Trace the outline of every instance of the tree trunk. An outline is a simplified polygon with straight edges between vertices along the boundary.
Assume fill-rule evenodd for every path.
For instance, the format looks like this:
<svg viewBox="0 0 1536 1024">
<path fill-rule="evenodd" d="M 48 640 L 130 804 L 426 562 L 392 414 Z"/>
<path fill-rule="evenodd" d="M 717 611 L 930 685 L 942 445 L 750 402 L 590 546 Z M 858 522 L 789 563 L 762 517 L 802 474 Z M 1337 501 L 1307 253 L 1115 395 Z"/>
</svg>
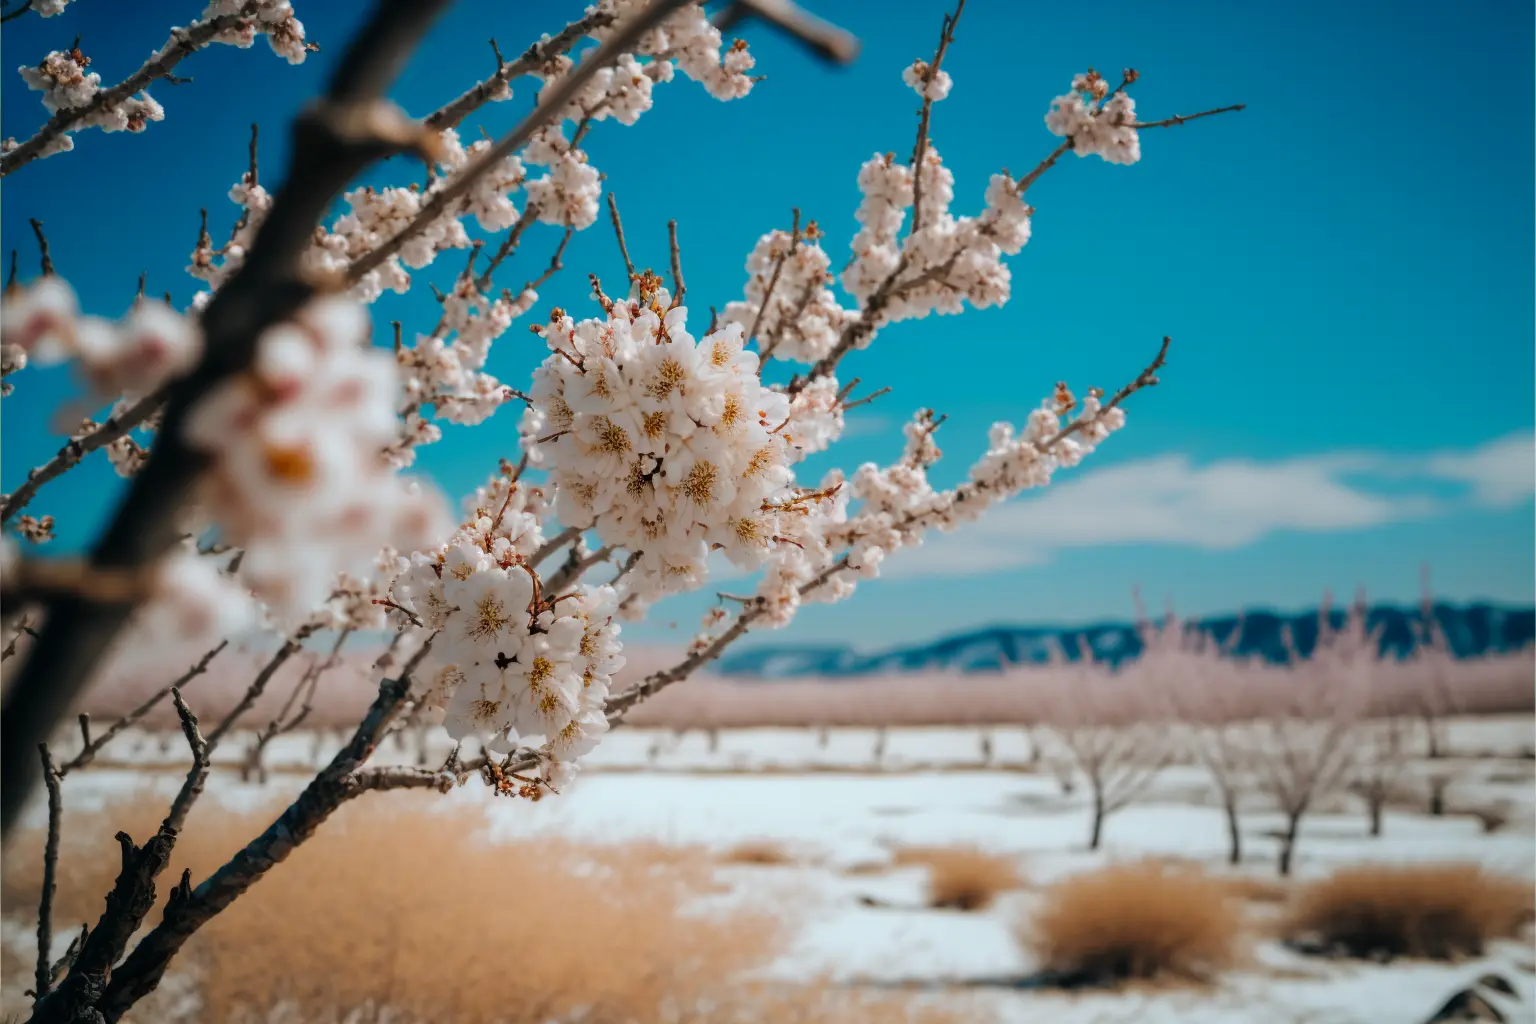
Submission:
<svg viewBox="0 0 1536 1024">
<path fill-rule="evenodd" d="M 1442 758 L 1444 754 L 1440 741 L 1438 723 L 1435 717 L 1431 715 L 1425 715 L 1424 720 L 1426 728 L 1427 744 L 1426 757 L 1433 760 Z"/>
<path fill-rule="evenodd" d="M 1385 794 L 1374 792 L 1368 796 L 1369 832 L 1370 837 L 1380 837 L 1382 833 L 1382 827 L 1383 809 L 1385 801 Z"/>
<path fill-rule="evenodd" d="M 708 739 L 708 751 L 713 754 L 718 752 L 719 742 L 719 730 L 715 728 L 710 728 L 707 733 Z"/>
<path fill-rule="evenodd" d="M 1237 865 L 1241 863 L 1242 855 L 1242 844 L 1239 818 L 1236 799 L 1226 801 L 1224 808 L 1226 814 L 1229 837 L 1229 853 L 1228 864 Z"/>
<path fill-rule="evenodd" d="M 1099 849 L 1102 836 L 1102 829 L 1105 813 L 1101 792 L 1096 790 L 1094 794 L 1093 809 L 1093 816 L 1089 848 L 1091 852 Z"/>
<path fill-rule="evenodd" d="M 1441 777 L 1430 778 L 1430 791 L 1429 812 L 1430 816 L 1443 816 L 1445 812 L 1445 791 L 1449 783 L 1448 779 Z"/>
<path fill-rule="evenodd" d="M 1294 848 L 1298 838 L 1300 814 L 1293 814 L 1288 816 L 1287 826 L 1282 841 L 1278 863 L 1278 874 L 1282 877 L 1289 877 L 1292 871 Z"/>
</svg>

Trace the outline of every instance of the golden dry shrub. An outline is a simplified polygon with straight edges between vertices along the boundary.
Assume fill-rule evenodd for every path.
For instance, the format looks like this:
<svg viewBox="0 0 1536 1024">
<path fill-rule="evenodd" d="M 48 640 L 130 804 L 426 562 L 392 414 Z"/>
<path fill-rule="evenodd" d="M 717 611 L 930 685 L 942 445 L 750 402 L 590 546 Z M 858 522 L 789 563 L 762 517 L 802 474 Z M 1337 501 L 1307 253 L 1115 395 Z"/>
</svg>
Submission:
<svg viewBox="0 0 1536 1024">
<path fill-rule="evenodd" d="M 781 845 L 769 840 L 752 840 L 735 845 L 724 852 L 721 859 L 728 864 L 755 866 L 782 866 L 794 864 L 796 859 Z"/>
<path fill-rule="evenodd" d="M 1490 940 L 1519 937 L 1533 913 L 1532 882 L 1494 874 L 1471 862 L 1419 864 L 1372 864 L 1347 866 L 1298 890 L 1283 924 L 1283 935 L 1298 945 L 1360 957 L 1450 959 L 1480 956 Z"/>
<path fill-rule="evenodd" d="M 968 846 L 907 846 L 894 850 L 894 864 L 901 866 L 923 865 L 928 871 L 927 893 L 929 905 L 936 908 L 976 911 L 988 908 L 1002 892 L 1022 887 L 1024 883 L 1014 859 Z"/>
<path fill-rule="evenodd" d="M 749 975 L 778 953 L 785 928 L 779 919 L 739 908 L 707 913 L 689 903 L 717 889 L 708 852 L 646 844 L 584 846 L 546 837 L 499 845 L 484 837 L 481 809 L 434 793 L 373 794 L 337 812 L 319 831 L 192 938 L 160 987 L 126 1019 L 131 1022 L 262 1024 L 278 1020 L 322 1024 L 378 1019 L 403 1024 L 542 1024 L 555 1020 L 657 1024 L 870 1023 L 909 1018 L 907 1006 L 892 995 L 864 997 L 822 985 L 752 982 Z M 165 802 L 149 798 L 94 814 L 67 814 L 55 915 L 56 929 L 66 935 L 98 917 L 118 864 L 117 828 L 141 839 L 151 833 Z M 262 829 L 271 814 L 234 814 L 207 800 L 194 811 L 160 887 L 163 892 L 186 866 L 197 882 Z M 41 836 L 19 836 L 4 867 L 4 899 L 12 934 L 32 926 L 39 889 Z M 33 963 L 6 942 L 5 1012 L 26 1014 Z M 909 1019 L 937 1023 L 956 1020 L 938 1011 L 914 1010 Z"/>
<path fill-rule="evenodd" d="M 1243 913 L 1226 880 L 1209 876 L 1198 867 L 1148 859 L 1119 863 L 1069 876 L 1047 888 L 1035 910 L 1020 921 L 1016 937 L 1038 960 L 1041 971 L 1076 984 L 1111 984 L 1124 981 L 1163 980 L 1206 983 L 1239 960 L 1244 923 Z"/>
</svg>

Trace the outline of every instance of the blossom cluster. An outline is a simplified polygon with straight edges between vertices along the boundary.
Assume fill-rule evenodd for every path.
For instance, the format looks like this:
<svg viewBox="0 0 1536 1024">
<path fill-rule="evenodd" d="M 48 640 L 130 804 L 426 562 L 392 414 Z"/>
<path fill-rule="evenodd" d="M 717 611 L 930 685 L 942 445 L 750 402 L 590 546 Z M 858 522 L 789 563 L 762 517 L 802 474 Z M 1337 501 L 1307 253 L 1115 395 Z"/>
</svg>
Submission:
<svg viewBox="0 0 1536 1024">
<path fill-rule="evenodd" d="M 723 321 L 737 323 L 750 332 L 756 324 L 756 340 L 762 357 L 810 363 L 822 358 L 833 348 L 844 324 L 853 315 L 843 308 L 829 287 L 833 280 L 830 257 L 819 243 L 820 233 L 813 220 L 799 240 L 790 233 L 778 229 L 762 235 L 747 258 L 748 281 L 744 300 L 727 303 L 721 315 Z"/>
<path fill-rule="evenodd" d="M 244 48 L 251 47 L 258 35 L 265 36 L 273 53 L 283 58 L 291 65 L 301 64 L 315 45 L 307 42 L 303 24 L 296 18 L 291 4 L 286 0 L 258 0 L 254 4 L 247 0 L 210 0 L 202 15 L 203 20 L 249 14 L 229 30 L 215 36 L 214 41 Z"/>
<path fill-rule="evenodd" d="M 556 491 L 556 514 L 562 522 L 594 528 L 602 542 L 640 553 L 635 573 L 650 594 L 675 592 L 703 582 L 709 551 L 719 549 L 739 567 L 756 568 L 778 540 L 779 503 L 791 479 L 788 447 L 781 432 L 789 419 L 789 399 L 761 385 L 757 355 L 745 349 L 741 326 L 730 323 L 697 341 L 687 331 L 687 308 L 671 307 L 666 290 L 641 278 L 631 300 L 608 302 L 607 318 L 577 322 L 559 309 L 539 331 L 552 352 L 535 372 L 531 401 L 522 423 L 523 444 L 534 465 L 547 469 Z"/>
<path fill-rule="evenodd" d="M 29 88 L 42 93 L 43 106 L 50 113 L 89 106 L 102 90 L 100 75 L 87 69 L 91 62 L 76 46 L 67 51 L 51 51 L 36 67 L 22 66 L 17 70 Z M 100 104 L 77 119 L 74 126 L 78 128 L 98 127 L 107 132 L 142 132 L 149 121 L 163 121 L 164 109 L 145 90 L 136 95 L 127 97 L 113 104 Z M 42 150 L 42 157 L 71 150 L 74 144 L 69 134 L 61 133 Z M 7 150 L 15 145 L 8 139 Z"/>
<path fill-rule="evenodd" d="M 1104 99 L 1109 89 L 1104 79 L 1092 71 L 1074 78 L 1072 91 L 1055 99 L 1045 120 L 1048 128 L 1055 135 L 1070 139 L 1073 151 L 1080 157 L 1096 155 L 1110 163 L 1128 165 L 1141 159 L 1134 101 L 1123 88 Z"/>
<path fill-rule="evenodd" d="M 8 364 L 50 365 L 72 360 L 96 399 L 105 401 L 116 395 L 145 394 L 191 369 L 201 354 L 203 345 L 199 326 L 160 301 L 140 296 L 120 323 L 81 314 L 74 289 L 58 275 L 48 274 L 25 286 L 10 288 L 5 295 L 0 328 Z"/>
<path fill-rule="evenodd" d="M 657 81 L 671 81 L 673 61 L 686 76 L 700 84 L 716 100 L 732 100 L 748 95 L 755 81 L 748 73 L 756 64 L 744 41 L 736 40 L 722 52 L 723 38 L 700 5 L 689 4 L 683 7 L 663 21 L 660 26 L 645 34 L 636 46 L 637 53 L 660 58 Z M 622 23 L 645 6 L 644 0 L 601 0 L 587 11 L 614 14 L 613 23 L 592 33 L 602 41 L 611 36 Z"/>
<path fill-rule="evenodd" d="M 469 520 L 442 546 L 413 554 L 391 589 L 395 601 L 426 628 L 436 631 L 433 649 L 421 675 L 426 681 L 419 704 L 439 714 L 453 738 L 480 738 L 492 750 L 508 752 L 529 736 L 541 738 L 543 778 L 557 788 L 573 777 L 578 759 L 592 749 L 609 727 L 604 709 L 613 674 L 623 666 L 618 624 L 613 621 L 619 598 L 613 587 L 581 586 L 566 594 L 546 594 L 532 563 L 544 541 L 538 525 L 547 510 L 540 491 L 504 476 L 476 494 Z"/>
<path fill-rule="evenodd" d="M 405 551 L 431 546 L 444 530 L 436 492 L 395 476 L 381 452 L 396 436 L 399 387 L 393 358 L 368 346 L 371 329 L 365 310 L 348 300 L 332 297 L 315 300 L 290 321 L 273 326 L 259 337 L 252 371 L 221 382 L 190 409 L 184 426 L 186 443 L 211 455 L 213 463 L 204 480 L 201 507 L 224 540 L 244 550 L 239 576 L 281 623 L 294 621 L 327 601 L 338 573 L 365 569 L 386 544 Z"/>
</svg>

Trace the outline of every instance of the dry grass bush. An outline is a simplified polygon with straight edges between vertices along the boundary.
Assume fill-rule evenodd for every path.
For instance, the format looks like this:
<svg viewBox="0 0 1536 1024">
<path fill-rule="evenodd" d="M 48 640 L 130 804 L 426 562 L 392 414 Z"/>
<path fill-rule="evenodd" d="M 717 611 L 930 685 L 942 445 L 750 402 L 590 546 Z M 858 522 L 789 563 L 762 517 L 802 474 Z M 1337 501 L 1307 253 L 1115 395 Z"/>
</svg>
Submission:
<svg viewBox="0 0 1536 1024">
<path fill-rule="evenodd" d="M 478 836 L 478 812 L 437 802 L 427 794 L 388 794 L 346 807 L 266 878 L 195 936 L 160 990 L 136 1010 L 138 1023 L 206 1021 L 234 1024 L 289 1020 L 326 1024 L 381 1018 L 401 1024 L 543 1024 L 556 1019 L 633 1024 L 782 1024 L 786 1022 L 870 1024 L 907 1017 L 907 1009 L 885 997 L 849 998 L 825 986 L 792 987 L 744 982 L 740 975 L 772 958 L 783 930 L 779 920 L 739 910 L 710 916 L 685 905 L 711 888 L 712 862 L 704 852 L 644 846 L 582 847 L 546 839 L 499 846 Z M 68 815 L 55 920 L 63 935 L 99 914 L 118 859 L 114 828 L 145 835 L 164 804 L 138 801 L 98 815 Z M 4 905 L 11 918 L 4 965 L 5 1012 L 24 1014 L 32 959 L 16 932 L 31 926 L 41 873 L 35 837 L 18 837 L 4 872 Z M 197 878 L 223 860 L 268 819 L 220 810 L 209 802 L 195 811 L 165 881 L 187 866 Z"/>
<path fill-rule="evenodd" d="M 1244 875 L 1230 875 L 1223 879 L 1230 893 L 1237 898 L 1250 903 L 1269 904 L 1283 904 L 1291 898 L 1292 887 L 1282 880 Z"/>
<path fill-rule="evenodd" d="M 1024 883 L 1015 861 L 1011 858 L 986 852 L 972 847 L 909 846 L 894 850 L 894 864 L 901 866 L 923 865 L 928 871 L 928 899 L 930 907 L 968 911 L 983 910 L 990 906 L 1001 892 L 1022 887 Z"/>
<path fill-rule="evenodd" d="M 1205 983 L 1238 961 L 1245 921 L 1228 880 L 1209 876 L 1197 867 L 1151 859 L 1116 864 L 1067 877 L 1047 889 L 1040 904 L 1018 924 L 1017 935 L 1022 945 L 1036 956 L 1043 972 L 1060 977 L 1064 983 L 1105 985 L 1131 981 L 1172 981 Z"/>
<path fill-rule="evenodd" d="M 723 861 L 730 864 L 758 866 L 782 866 L 794 864 L 796 859 L 781 845 L 768 840 L 756 840 L 741 843 L 727 850 L 722 856 Z"/>
<path fill-rule="evenodd" d="M 1518 937 L 1533 916 L 1533 890 L 1530 881 L 1491 874 L 1473 862 L 1405 865 L 1372 864 L 1341 868 L 1328 877 L 1305 886 L 1297 892 L 1282 927 L 1286 938 L 1304 947 L 1359 957 L 1451 959 L 1480 956 L 1490 940 Z"/>
</svg>

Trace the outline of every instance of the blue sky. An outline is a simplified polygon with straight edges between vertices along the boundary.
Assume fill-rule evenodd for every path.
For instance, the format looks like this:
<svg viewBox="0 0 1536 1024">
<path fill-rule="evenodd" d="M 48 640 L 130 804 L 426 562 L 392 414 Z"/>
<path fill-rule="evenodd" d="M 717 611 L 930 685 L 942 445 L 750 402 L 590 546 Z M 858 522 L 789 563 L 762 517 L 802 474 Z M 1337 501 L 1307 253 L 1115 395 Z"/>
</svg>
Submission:
<svg viewBox="0 0 1536 1024">
<path fill-rule="evenodd" d="M 870 647 L 997 621 L 1067 623 L 1126 615 L 1133 583 L 1193 615 L 1259 605 L 1293 609 L 1362 584 L 1383 600 L 1411 600 L 1426 560 L 1442 597 L 1529 603 L 1533 589 L 1532 7 L 1506 0 L 1449 4 L 1341 1 L 1257 5 L 1109 2 L 1083 7 L 971 0 L 948 60 L 956 88 L 935 110 L 933 139 L 957 177 L 957 212 L 974 212 L 991 171 L 1029 169 L 1053 146 L 1042 116 L 1076 71 L 1139 68 L 1138 111 L 1151 118 L 1244 101 L 1247 111 L 1143 135 L 1143 162 L 1128 169 L 1070 156 L 1031 190 L 1035 237 L 1013 262 L 1014 300 L 1003 309 L 895 325 L 843 370 L 894 390 L 855 420 L 835 462 L 888 461 L 900 448 L 895 426 L 923 404 L 948 413 L 939 482 L 958 481 L 996 419 L 1020 419 L 1058 379 L 1113 388 L 1135 373 L 1166 333 L 1175 341 L 1163 386 L 1133 399 L 1129 428 L 1051 488 L 998 509 L 978 528 L 890 562 L 891 575 L 840 606 L 816 609 L 770 641 L 843 639 Z M 682 78 L 657 90 L 655 107 L 635 126 L 597 125 L 587 150 L 619 198 L 636 261 L 662 266 L 667 218 L 678 219 L 694 308 L 739 297 L 749 246 L 798 206 L 821 223 L 837 264 L 853 231 L 857 166 L 873 152 L 910 153 L 917 104 L 898 71 L 934 46 L 941 4 L 861 1 L 810 5 L 860 35 L 865 49 L 854 68 L 829 69 L 760 26 L 743 29 L 767 78 L 744 100 L 722 105 Z M 0 236 L 35 267 L 27 217 L 45 221 L 58 265 L 93 313 L 120 314 L 140 274 L 183 305 L 197 288 L 183 270 L 205 205 L 217 235 L 236 214 L 224 194 L 245 167 L 246 125 L 261 122 L 263 181 L 280 180 L 290 118 L 323 84 L 365 5 L 309 2 L 296 7 L 322 52 L 291 68 L 264 47 L 203 51 L 180 66 L 192 83 L 152 88 L 168 115 L 140 136 L 80 133 L 76 151 L 33 164 L 4 181 Z M 394 92 L 409 113 L 423 115 L 491 70 L 490 36 L 510 55 L 578 14 L 581 4 L 464 2 L 439 23 Z M 82 47 L 108 82 L 122 78 L 200 7 L 197 2 L 109 5 L 82 0 L 57 19 L 22 18 L 5 26 L 0 52 L 7 74 L 82 35 Z M 51 413 L 71 390 L 66 373 L 27 371 L 4 404 L 0 483 L 8 490 L 57 447 Z M 83 545 L 111 511 L 121 485 L 99 459 L 44 490 L 32 509 L 59 517 L 61 550 Z M 453 493 L 464 492 L 517 446 L 511 415 L 428 448 L 420 464 Z M 621 274 L 612 235 L 602 223 L 577 237 L 539 303 L 586 311 L 585 273 Z M 37 96 L 11 77 L 0 98 L 4 134 L 24 139 L 44 117 Z M 537 341 L 514 328 L 493 351 L 491 371 L 516 384 L 541 356 Z M 537 229 L 499 281 L 515 289 L 542 269 L 559 233 Z M 435 308 L 426 289 L 376 305 L 376 319 L 428 330 Z M 686 637 L 707 598 L 666 606 L 641 637 Z M 532 100 L 528 81 L 470 125 L 503 132 Z M 462 263 L 451 255 L 419 277 L 445 286 Z M 398 160 L 373 178 L 409 181 L 417 172 Z"/>
</svg>

